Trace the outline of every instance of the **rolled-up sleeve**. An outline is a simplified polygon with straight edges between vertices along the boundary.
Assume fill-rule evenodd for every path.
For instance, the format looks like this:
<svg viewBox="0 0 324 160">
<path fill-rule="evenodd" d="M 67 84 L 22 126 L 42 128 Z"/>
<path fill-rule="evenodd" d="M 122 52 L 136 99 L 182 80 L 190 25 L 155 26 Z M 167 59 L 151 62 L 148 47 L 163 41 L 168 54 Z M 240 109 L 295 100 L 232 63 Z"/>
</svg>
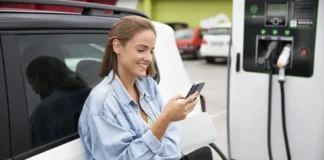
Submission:
<svg viewBox="0 0 324 160">
<path fill-rule="evenodd" d="M 156 154 L 159 153 L 163 152 L 163 147 L 165 147 L 165 145 L 158 140 L 153 134 L 151 129 L 150 129 L 142 136 L 141 140 L 142 138 L 143 141 L 152 152 Z"/>
<path fill-rule="evenodd" d="M 165 151 L 163 155 L 163 160 L 179 160 L 181 157 L 181 152 L 179 146 L 179 141 L 180 137 L 178 133 L 177 126 L 176 128 L 176 123 L 171 123 L 169 126 L 162 139 L 162 142 L 165 146 Z"/>
<path fill-rule="evenodd" d="M 117 160 L 124 160 L 129 159 L 144 160 L 153 159 L 157 157 L 164 159 L 163 157 L 165 149 L 168 145 L 165 145 L 164 142 L 161 142 L 153 135 L 151 130 L 147 130 L 141 137 L 137 139 L 133 139 L 132 133 L 117 124 L 117 123 L 110 119 L 102 116 L 91 116 L 89 124 L 91 135 L 91 140 L 93 157 L 96 159 L 104 159 L 108 160 L 112 159 Z"/>
</svg>

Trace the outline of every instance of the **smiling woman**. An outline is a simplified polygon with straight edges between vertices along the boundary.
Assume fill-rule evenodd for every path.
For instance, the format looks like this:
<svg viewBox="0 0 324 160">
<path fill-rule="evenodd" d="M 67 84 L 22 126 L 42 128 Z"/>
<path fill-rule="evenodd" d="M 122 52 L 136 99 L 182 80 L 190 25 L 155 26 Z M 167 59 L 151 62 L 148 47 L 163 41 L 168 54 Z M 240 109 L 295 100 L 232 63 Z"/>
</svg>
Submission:
<svg viewBox="0 0 324 160">
<path fill-rule="evenodd" d="M 80 138 L 87 154 L 88 159 L 112 159 L 116 160 L 125 159 L 153 160 L 157 159 L 180 160 L 179 135 L 178 130 L 174 122 L 182 120 L 192 111 L 197 103 L 197 92 L 185 100 L 177 101 L 184 98 L 178 95 L 171 98 L 166 105 L 163 102 L 155 80 L 153 78 L 156 74 L 154 63 L 154 51 L 156 40 L 156 32 L 152 22 L 147 19 L 136 16 L 127 16 L 122 18 L 114 24 L 109 34 L 109 39 L 106 46 L 101 68 L 100 75 L 103 79 L 91 92 L 84 105 L 79 121 L 79 130 Z"/>
<path fill-rule="evenodd" d="M 156 33 L 155 29 L 152 24 L 140 17 L 135 17 L 138 19 L 126 19 L 122 21 L 117 22 L 111 30 L 108 43 L 107 44 L 104 58 L 103 59 L 103 63 L 100 75 L 102 77 L 108 75 L 109 71 L 114 70 L 118 74 L 123 74 L 127 68 L 126 72 L 130 71 L 131 72 L 130 76 L 145 77 L 147 72 L 151 76 L 155 76 L 156 71 L 152 62 L 153 60 L 153 52 L 155 44 Z M 130 23 L 126 24 L 128 20 Z M 134 33 L 138 33 L 135 36 Z M 142 21 L 138 20 L 141 19 Z"/>
</svg>

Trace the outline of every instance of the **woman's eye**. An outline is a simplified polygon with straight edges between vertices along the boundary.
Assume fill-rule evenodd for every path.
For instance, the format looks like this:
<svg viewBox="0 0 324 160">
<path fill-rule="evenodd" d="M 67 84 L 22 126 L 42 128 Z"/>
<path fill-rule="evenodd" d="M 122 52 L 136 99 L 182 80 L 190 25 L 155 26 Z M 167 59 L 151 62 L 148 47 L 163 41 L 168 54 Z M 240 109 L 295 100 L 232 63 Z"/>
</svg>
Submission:
<svg viewBox="0 0 324 160">
<path fill-rule="evenodd" d="M 138 52 L 144 52 L 144 50 L 138 50 Z"/>
</svg>

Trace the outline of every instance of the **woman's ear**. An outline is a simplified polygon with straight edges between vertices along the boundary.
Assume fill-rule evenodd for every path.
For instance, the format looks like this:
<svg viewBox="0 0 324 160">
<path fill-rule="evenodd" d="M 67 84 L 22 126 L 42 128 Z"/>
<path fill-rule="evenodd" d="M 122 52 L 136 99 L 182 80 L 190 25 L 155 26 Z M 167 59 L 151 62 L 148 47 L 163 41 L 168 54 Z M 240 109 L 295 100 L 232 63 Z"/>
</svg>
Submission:
<svg viewBox="0 0 324 160">
<path fill-rule="evenodd" d="M 112 43 L 113 49 L 116 54 L 119 55 L 121 51 L 121 45 L 119 40 L 115 39 L 112 41 Z"/>
</svg>

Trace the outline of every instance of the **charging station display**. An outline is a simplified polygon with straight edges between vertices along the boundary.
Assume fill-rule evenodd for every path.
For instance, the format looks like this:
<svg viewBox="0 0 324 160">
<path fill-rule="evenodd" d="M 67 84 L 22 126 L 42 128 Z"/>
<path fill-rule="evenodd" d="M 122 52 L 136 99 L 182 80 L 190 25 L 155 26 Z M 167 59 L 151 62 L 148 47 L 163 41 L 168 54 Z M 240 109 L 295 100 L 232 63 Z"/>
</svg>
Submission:
<svg viewBox="0 0 324 160">
<path fill-rule="evenodd" d="M 275 3 L 276 4 L 270 3 L 268 3 L 267 6 L 267 16 L 282 16 L 286 17 L 287 10 L 286 9 L 287 6 L 286 3 L 279 4 Z"/>
<path fill-rule="evenodd" d="M 287 24 L 287 10 L 288 8 L 287 3 L 267 3 L 266 6 L 266 21 L 265 21 L 267 26 L 286 26 Z"/>
<path fill-rule="evenodd" d="M 267 53 L 270 43 L 274 41 L 278 42 L 278 46 L 273 50 L 274 54 L 270 57 L 272 64 L 267 64 L 276 68 L 277 64 L 276 63 L 283 48 L 288 45 L 291 46 L 291 55 L 289 61 L 289 63 L 286 68 L 286 75 L 301 77 L 310 77 L 313 75 L 314 65 L 314 54 L 316 31 L 316 17 L 318 0 L 273 0 L 269 1 L 251 0 L 246 0 L 245 7 L 244 39 L 243 60 L 243 70 L 250 72 L 267 73 L 265 61 L 264 59 Z M 274 70 L 274 74 L 278 74 L 278 70 Z"/>
</svg>

